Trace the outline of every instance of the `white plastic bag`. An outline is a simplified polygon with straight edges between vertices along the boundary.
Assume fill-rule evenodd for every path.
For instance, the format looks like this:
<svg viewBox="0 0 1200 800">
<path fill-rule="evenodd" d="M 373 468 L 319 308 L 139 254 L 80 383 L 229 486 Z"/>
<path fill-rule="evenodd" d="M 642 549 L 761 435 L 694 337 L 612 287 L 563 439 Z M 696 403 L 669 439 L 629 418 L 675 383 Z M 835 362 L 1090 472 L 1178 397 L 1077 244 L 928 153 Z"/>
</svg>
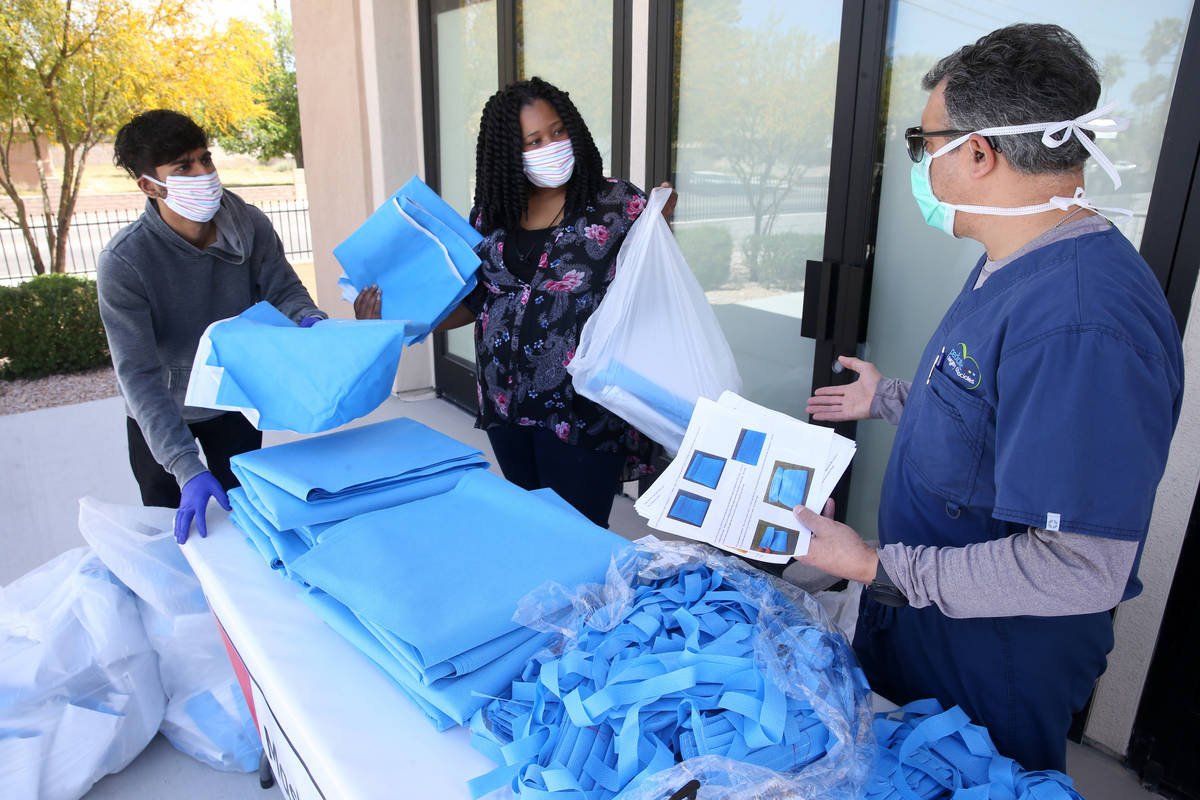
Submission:
<svg viewBox="0 0 1200 800">
<path fill-rule="evenodd" d="M 151 741 L 163 718 L 165 700 L 156 657 L 145 634 L 134 597 L 88 548 L 77 548 L 61 555 L 10 584 L 0 592 L 0 796 L 9 800 L 73 800 L 84 795 L 99 778 L 125 768 Z"/>
<path fill-rule="evenodd" d="M 219 770 L 248 772 L 257 769 L 262 744 L 198 581 L 171 534 L 174 512 L 168 509 L 110 505 L 85 496 L 80 503 L 79 529 L 111 571 L 137 595 L 137 602 L 147 638 L 158 656 L 158 668 L 168 701 L 161 727 L 162 734 L 179 750 Z"/>
<path fill-rule="evenodd" d="M 691 272 L 661 212 L 672 190 L 656 187 L 618 253 L 614 279 L 601 303 L 583 328 L 575 354 L 567 368 L 576 391 L 618 415 L 674 455 L 681 444 L 694 406 L 700 396 L 715 400 L 726 390 L 741 392 L 741 380 L 732 353 L 703 290 Z"/>
</svg>

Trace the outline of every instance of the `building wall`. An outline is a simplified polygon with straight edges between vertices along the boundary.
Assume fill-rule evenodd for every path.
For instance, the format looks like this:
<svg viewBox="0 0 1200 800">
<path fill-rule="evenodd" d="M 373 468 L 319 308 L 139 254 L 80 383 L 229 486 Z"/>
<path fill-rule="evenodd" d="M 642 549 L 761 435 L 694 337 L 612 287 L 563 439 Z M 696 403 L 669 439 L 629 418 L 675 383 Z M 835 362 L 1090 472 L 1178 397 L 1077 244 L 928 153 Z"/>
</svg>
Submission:
<svg viewBox="0 0 1200 800">
<path fill-rule="evenodd" d="M 341 271 L 330 251 L 412 173 L 423 173 L 417 0 L 352 0 L 292 0 L 295 44 L 319 301 L 329 312 L 350 317 L 353 310 L 339 299 L 336 280 Z M 1090 741 L 1118 754 L 1125 753 L 1200 476 L 1200 390 L 1188 392 L 1168 467 L 1159 493 L 1141 568 L 1144 595 L 1120 607 L 1116 619 L 1116 643 L 1085 731 Z M 633 34 L 633 91 L 631 121 L 631 177 L 644 180 L 646 160 L 646 122 L 649 0 L 635 0 Z M 433 387 L 432 352 L 429 343 L 405 351 L 397 388 L 411 390 Z M 1200 296 L 1193 303 L 1184 342 L 1188 374 L 1200 376 Z"/>
<path fill-rule="evenodd" d="M 335 317 L 353 317 L 352 305 L 341 300 L 337 280 L 342 271 L 331 251 L 413 174 L 423 174 L 420 92 L 419 48 L 416 0 L 292 0 L 292 11 L 301 121 L 305 141 L 306 179 L 309 199 L 318 305 Z M 404 350 L 395 387 L 401 391 L 428 389 L 433 385 L 432 339 Z"/>
</svg>

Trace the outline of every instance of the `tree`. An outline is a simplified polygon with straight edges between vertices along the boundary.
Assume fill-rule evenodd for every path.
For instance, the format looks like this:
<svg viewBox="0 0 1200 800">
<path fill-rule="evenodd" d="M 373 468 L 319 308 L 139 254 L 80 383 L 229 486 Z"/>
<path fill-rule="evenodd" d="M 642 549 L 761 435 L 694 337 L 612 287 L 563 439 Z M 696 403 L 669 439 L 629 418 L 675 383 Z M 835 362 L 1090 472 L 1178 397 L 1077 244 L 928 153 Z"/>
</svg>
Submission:
<svg viewBox="0 0 1200 800">
<path fill-rule="evenodd" d="M 252 154 L 263 160 L 291 155 L 295 158 L 297 168 L 304 168 L 291 19 L 280 11 L 273 11 L 268 17 L 273 58 L 262 81 L 257 87 L 268 113 L 249 121 L 247 125 L 229 135 L 221 136 L 221 144 L 231 152 Z"/>
<path fill-rule="evenodd" d="M 188 0 L 0 0 L 0 183 L 14 210 L 0 209 L 1 215 L 20 227 L 36 273 L 65 272 L 68 235 L 88 152 L 136 113 L 154 107 L 171 107 L 190 115 L 214 132 L 230 130 L 266 113 L 253 90 L 270 57 L 260 30 L 235 19 L 222 31 L 204 30 L 196 22 Z M 21 195 L 13 178 L 11 157 L 15 144 L 30 142 L 38 162 L 40 210 Z M 61 149 L 63 167 L 59 181 L 53 181 L 43 170 L 44 140 Z M 34 217 L 42 216 L 44 242 L 39 242 L 34 227 Z"/>
</svg>

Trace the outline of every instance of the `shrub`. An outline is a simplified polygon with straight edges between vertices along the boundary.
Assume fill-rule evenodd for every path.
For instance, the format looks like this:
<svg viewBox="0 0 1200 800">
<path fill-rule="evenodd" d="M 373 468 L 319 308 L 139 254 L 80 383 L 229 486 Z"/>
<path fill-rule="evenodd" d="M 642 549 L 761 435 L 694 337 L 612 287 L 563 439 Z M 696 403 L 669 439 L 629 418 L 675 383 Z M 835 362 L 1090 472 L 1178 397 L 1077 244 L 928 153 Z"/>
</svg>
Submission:
<svg viewBox="0 0 1200 800">
<path fill-rule="evenodd" d="M 820 234 L 804 234 L 793 232 L 772 234 L 750 234 L 743 242 L 743 251 L 746 265 L 752 280 L 768 287 L 796 291 L 803 290 L 807 259 L 819 260 L 822 256 L 824 237 Z"/>
<path fill-rule="evenodd" d="M 718 288 L 728 281 L 731 269 L 733 245 L 732 236 L 728 228 L 718 225 L 702 225 L 698 226 L 681 226 L 675 229 L 675 237 L 688 264 L 701 286 L 706 290 Z"/>
<path fill-rule="evenodd" d="M 94 281 L 63 274 L 53 274 L 36 277 L 14 287 L 0 287 L 0 379 L 30 378 L 94 368 L 108 363 L 109 357 L 105 335 L 98 308 L 96 285 Z"/>
</svg>

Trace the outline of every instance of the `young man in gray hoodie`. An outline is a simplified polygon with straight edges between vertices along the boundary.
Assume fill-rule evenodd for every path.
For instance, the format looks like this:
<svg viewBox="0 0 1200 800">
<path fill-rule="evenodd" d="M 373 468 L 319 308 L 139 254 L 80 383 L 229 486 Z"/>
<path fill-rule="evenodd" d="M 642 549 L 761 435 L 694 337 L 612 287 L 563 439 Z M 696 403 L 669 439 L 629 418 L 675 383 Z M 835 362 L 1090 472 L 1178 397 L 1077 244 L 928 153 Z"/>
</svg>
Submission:
<svg viewBox="0 0 1200 800">
<path fill-rule="evenodd" d="M 206 535 L 205 512 L 210 497 L 229 510 L 226 490 L 238 485 L 229 467 L 229 457 L 261 446 L 262 436 L 241 414 L 184 406 L 184 398 L 199 339 L 211 322 L 235 316 L 263 299 L 306 328 L 324 317 L 287 261 L 279 238 L 264 213 L 221 187 L 204 130 L 185 115 L 169 110 L 152 110 L 136 116 L 117 133 L 114 162 L 128 172 L 148 199 L 142 217 L 117 233 L 100 254 L 97 273 L 99 305 L 121 393 L 125 399 L 130 462 L 145 505 L 176 507 L 175 537 L 182 544 L 187 538 L 193 518 L 202 536 Z M 198 439 L 208 465 L 200 461 Z"/>
</svg>

